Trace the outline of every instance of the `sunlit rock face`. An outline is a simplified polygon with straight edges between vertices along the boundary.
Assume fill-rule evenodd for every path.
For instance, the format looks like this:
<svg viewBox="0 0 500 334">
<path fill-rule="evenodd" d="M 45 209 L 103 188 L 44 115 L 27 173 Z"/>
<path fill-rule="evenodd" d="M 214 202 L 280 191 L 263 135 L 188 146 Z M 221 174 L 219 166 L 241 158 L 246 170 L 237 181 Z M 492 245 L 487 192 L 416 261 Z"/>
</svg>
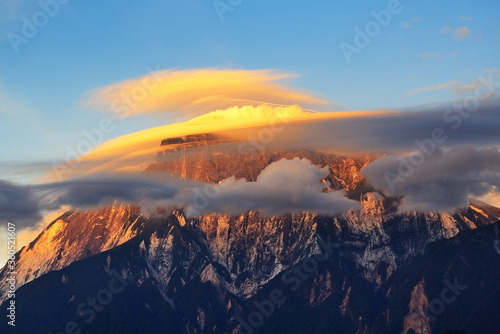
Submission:
<svg viewBox="0 0 500 334">
<path fill-rule="evenodd" d="M 137 235 L 144 227 L 145 222 L 150 220 L 141 214 L 140 208 L 128 205 L 120 205 L 105 207 L 97 210 L 85 211 L 72 211 L 64 214 L 53 222 L 32 242 L 27 246 L 23 247 L 17 254 L 16 268 L 17 272 L 17 287 L 21 286 L 48 272 L 63 268 L 74 262 L 97 254 L 122 244 Z M 2 290 L 1 300 L 5 299 L 4 291 L 6 284 L 4 279 L 0 283 Z M 0 273 L 3 278 L 8 273 L 5 267 Z"/>
</svg>

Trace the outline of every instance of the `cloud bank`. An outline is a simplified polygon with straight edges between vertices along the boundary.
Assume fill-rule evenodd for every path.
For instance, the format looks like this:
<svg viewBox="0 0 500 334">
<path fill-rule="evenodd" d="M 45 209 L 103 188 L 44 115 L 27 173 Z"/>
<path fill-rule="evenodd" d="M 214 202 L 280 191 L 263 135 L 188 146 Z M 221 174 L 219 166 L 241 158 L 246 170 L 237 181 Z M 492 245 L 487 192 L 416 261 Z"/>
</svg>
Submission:
<svg viewBox="0 0 500 334">
<path fill-rule="evenodd" d="M 362 173 L 375 188 L 390 196 L 404 196 L 400 211 L 419 211 L 426 212 L 433 211 L 448 212 L 468 206 L 468 198 L 486 196 L 500 192 L 500 151 L 496 148 L 479 149 L 467 146 L 451 149 L 447 151 L 439 150 L 425 158 L 416 155 L 403 157 L 399 156 L 387 156 L 379 158 L 364 168 Z"/>
<path fill-rule="evenodd" d="M 35 226 L 42 218 L 42 212 L 58 210 L 67 204 L 73 208 L 88 208 L 111 204 L 116 201 L 129 202 L 134 202 L 142 200 L 154 200 L 174 198 L 179 190 L 180 184 L 160 182 L 147 177 L 129 176 L 94 175 L 66 181 L 36 185 L 19 185 L 6 181 L 0 180 L 0 221 L 14 221 L 22 228 Z"/>
<path fill-rule="evenodd" d="M 40 211 L 39 200 L 32 192 L 29 187 L 25 186 L 17 185 L 8 181 L 0 180 L 0 221 L 12 221 L 19 222 L 20 225 L 29 226 L 33 226 L 43 217 Z"/>
</svg>

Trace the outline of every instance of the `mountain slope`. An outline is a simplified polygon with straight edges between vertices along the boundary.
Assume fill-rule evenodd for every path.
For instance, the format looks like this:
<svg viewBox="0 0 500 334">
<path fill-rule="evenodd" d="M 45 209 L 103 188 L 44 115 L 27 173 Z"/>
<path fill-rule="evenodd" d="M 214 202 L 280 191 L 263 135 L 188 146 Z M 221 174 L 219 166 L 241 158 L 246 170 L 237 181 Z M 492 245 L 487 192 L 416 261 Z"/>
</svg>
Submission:
<svg viewBox="0 0 500 334">
<path fill-rule="evenodd" d="M 98 210 L 82 211 L 69 211 L 55 220 L 33 241 L 29 245 L 22 248 L 16 255 L 17 286 L 20 286 L 48 272 L 63 268 L 75 261 L 86 258 L 115 247 L 132 238 L 146 228 L 155 228 L 155 221 L 143 216 L 138 207 L 127 205 L 104 207 Z M 6 279 L 1 279 L 0 284 L 0 301 L 5 300 Z M 5 278 L 8 271 L 6 266 L 0 272 L 0 277 Z"/>
<path fill-rule="evenodd" d="M 500 289 L 498 278 L 500 271 L 500 222 L 461 233 L 450 239 L 430 243 L 426 251 L 398 269 L 381 288 L 377 289 L 360 275 L 362 269 L 352 260 L 343 256 L 343 243 L 320 226 L 311 236 L 311 245 L 317 245 L 307 251 L 304 257 L 258 288 L 252 296 L 239 295 L 237 277 L 214 259 L 203 235 L 195 225 L 182 223 L 175 214 L 167 218 L 156 231 L 144 233 L 113 249 L 74 263 L 62 270 L 49 273 L 20 288 L 17 294 L 18 305 L 30 305 L 19 309 L 19 333 L 39 333 L 61 330 L 70 320 L 93 333 L 137 333 L 146 331 L 153 333 L 230 333 L 239 328 L 245 333 L 250 329 L 260 333 L 350 333 L 399 333 L 404 329 L 411 333 L 440 333 L 443 329 L 466 328 L 472 333 L 493 333 L 499 324 L 497 318 Z M 436 318 L 429 325 L 429 311 L 423 311 L 428 306 L 425 302 L 440 298 L 446 280 L 459 287 L 461 294 L 439 314 L 430 314 Z M 95 296 L 106 302 L 90 322 L 88 308 L 78 309 L 80 304 Z M 108 304 L 103 290 L 109 289 L 110 280 L 120 281 L 119 277 L 128 282 L 123 290 L 114 294 Z M 271 308 L 266 300 L 282 300 Z M 272 297 L 276 290 L 283 292 L 279 299 Z M 420 306 L 422 311 L 418 319 L 412 314 L 418 311 Z M 255 314 L 256 310 L 261 313 L 262 322 Z"/>
<path fill-rule="evenodd" d="M 438 241 L 428 246 L 425 253 L 397 272 L 383 285 L 382 290 L 388 297 L 389 303 L 377 320 L 375 331 L 385 332 L 436 333 L 451 329 L 462 329 L 469 333 L 500 333 L 500 327 L 500 265 L 500 221 L 495 224 L 464 232 L 451 239 Z M 404 317 L 404 322 L 399 321 Z"/>
</svg>

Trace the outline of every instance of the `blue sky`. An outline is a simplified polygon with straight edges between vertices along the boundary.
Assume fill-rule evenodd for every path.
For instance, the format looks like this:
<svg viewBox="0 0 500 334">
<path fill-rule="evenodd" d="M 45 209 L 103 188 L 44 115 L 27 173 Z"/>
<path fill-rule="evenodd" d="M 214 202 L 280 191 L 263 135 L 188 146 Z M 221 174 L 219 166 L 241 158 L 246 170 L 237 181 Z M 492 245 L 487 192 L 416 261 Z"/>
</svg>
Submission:
<svg viewBox="0 0 500 334">
<path fill-rule="evenodd" d="M 301 75 L 292 81 L 292 86 L 314 92 L 338 103 L 338 108 L 344 110 L 400 108 L 427 103 L 446 101 L 456 97 L 451 89 L 433 89 L 409 95 L 411 91 L 448 82 L 471 82 L 486 70 L 500 67 L 500 3 L 495 1 L 454 1 L 402 0 L 400 13 L 392 15 L 390 22 L 348 64 L 339 46 L 342 42 L 353 44 L 355 25 L 363 29 L 373 18 L 369 12 L 388 8 L 388 1 L 256 1 L 244 0 L 221 20 L 211 0 L 145 1 L 112 0 L 103 2 L 72 1 L 60 6 L 59 12 L 15 53 L 8 37 L 11 32 L 22 36 L 23 16 L 30 20 L 42 9 L 37 1 L 4 0 L 0 7 L 0 162 L 60 161 L 64 159 L 66 145 L 74 145 L 82 139 L 82 130 L 96 128 L 103 116 L 89 108 L 82 107 L 82 99 L 89 90 L 146 74 L 148 67 L 185 69 L 210 67 L 254 69 L 272 68 Z M 158 114 L 126 119 L 116 123 L 116 128 L 106 139 L 176 121 L 170 116 Z"/>
</svg>

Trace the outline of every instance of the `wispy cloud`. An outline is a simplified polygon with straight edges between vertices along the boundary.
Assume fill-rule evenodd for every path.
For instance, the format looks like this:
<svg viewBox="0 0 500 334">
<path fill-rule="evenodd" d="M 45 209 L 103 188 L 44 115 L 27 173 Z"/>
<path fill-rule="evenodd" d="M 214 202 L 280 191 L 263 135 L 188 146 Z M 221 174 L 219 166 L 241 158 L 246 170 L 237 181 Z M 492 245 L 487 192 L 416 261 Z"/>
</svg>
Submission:
<svg viewBox="0 0 500 334">
<path fill-rule="evenodd" d="M 494 75 L 498 78 L 500 79 L 500 67 L 496 68 L 490 69 L 488 69 L 483 72 L 483 74 L 489 75 L 490 74 Z"/>
<path fill-rule="evenodd" d="M 467 16 L 462 16 L 461 15 L 460 20 L 465 21 L 469 21 L 473 20 L 473 17 Z"/>
<path fill-rule="evenodd" d="M 433 53 L 429 51 L 424 53 L 418 54 L 418 57 L 422 60 L 430 58 L 439 59 L 441 58 L 441 54 L 437 53 Z"/>
<path fill-rule="evenodd" d="M 446 34 L 451 32 L 454 30 L 448 25 L 445 26 L 441 29 L 441 33 Z"/>
<path fill-rule="evenodd" d="M 401 27 L 407 29 L 412 28 L 414 27 L 414 23 L 416 22 L 422 21 L 421 20 L 421 18 L 417 17 L 413 17 L 410 21 L 410 22 L 414 22 L 412 23 L 406 22 L 402 24 L 401 23 Z"/>
<path fill-rule="evenodd" d="M 491 93 L 490 90 L 494 90 L 500 88 L 500 84 L 489 79 L 493 78 L 491 77 L 487 79 L 475 79 L 468 82 L 458 81 L 451 81 L 439 84 L 428 86 L 423 87 L 412 90 L 405 94 L 409 96 L 427 92 L 448 90 L 452 93 L 457 96 L 463 96 L 472 94 L 477 91 L 480 91 L 482 87 L 486 84 L 488 84 L 488 92 Z M 495 73 L 495 69 L 485 71 L 484 74 L 491 74 Z"/>
<path fill-rule="evenodd" d="M 448 89 L 457 87 L 461 83 L 457 81 L 450 81 L 445 83 L 429 86 L 427 86 L 415 89 L 410 91 L 405 94 L 408 95 L 416 95 L 425 92 L 436 91 L 440 91 Z"/>
</svg>

